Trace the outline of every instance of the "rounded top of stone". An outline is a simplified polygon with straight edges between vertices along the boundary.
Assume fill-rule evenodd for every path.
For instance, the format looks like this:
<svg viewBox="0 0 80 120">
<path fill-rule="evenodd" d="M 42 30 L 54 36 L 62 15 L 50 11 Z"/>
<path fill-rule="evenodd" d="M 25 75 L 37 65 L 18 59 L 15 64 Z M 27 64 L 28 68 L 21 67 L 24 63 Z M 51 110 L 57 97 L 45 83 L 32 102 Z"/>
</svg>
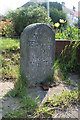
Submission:
<svg viewBox="0 0 80 120">
<path fill-rule="evenodd" d="M 43 23 L 33 23 L 35 24 L 31 24 L 26 27 L 25 27 L 24 31 L 28 29 L 29 30 L 31 29 L 35 29 L 39 27 L 40 29 L 40 27 L 44 28 L 42 27 L 48 28 L 52 30 L 54 32 L 51 27 L 47 24 Z"/>
<path fill-rule="evenodd" d="M 30 41 L 36 41 L 38 42 L 41 41 L 39 42 L 44 41 L 49 41 L 47 40 L 51 41 L 52 40 L 48 40 L 52 38 L 54 41 L 55 39 L 55 34 L 51 27 L 48 25 L 44 23 L 34 23 L 36 24 L 31 24 L 26 27 L 25 28 L 22 33 L 21 36 L 21 40 L 24 41 L 22 40 L 26 41 L 24 40 Z M 24 39 L 24 38 L 25 38 L 26 39 Z"/>
<path fill-rule="evenodd" d="M 39 26 L 46 26 L 50 28 L 50 26 L 44 23 L 33 23 L 35 24 L 31 24 L 26 27 L 26 28 Z"/>
</svg>

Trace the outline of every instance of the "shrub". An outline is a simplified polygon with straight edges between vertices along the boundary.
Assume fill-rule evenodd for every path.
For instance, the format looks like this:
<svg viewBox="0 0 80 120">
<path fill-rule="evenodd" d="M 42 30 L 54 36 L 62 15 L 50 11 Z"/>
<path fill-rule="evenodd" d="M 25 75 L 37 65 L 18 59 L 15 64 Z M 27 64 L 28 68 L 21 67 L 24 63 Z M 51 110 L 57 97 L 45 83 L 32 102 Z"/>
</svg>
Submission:
<svg viewBox="0 0 80 120">
<path fill-rule="evenodd" d="M 52 21 L 54 24 L 60 21 L 59 20 L 59 19 L 63 19 L 67 21 L 67 18 L 66 13 L 64 13 L 64 11 L 62 9 L 62 4 L 61 4 L 57 2 L 49 2 L 50 9 L 49 7 L 50 11 L 49 9 L 51 20 L 52 18 Z M 43 3 L 42 6 L 45 6 L 43 7 L 47 8 L 47 3 Z M 65 27 L 67 26 L 67 22 L 64 24 L 64 28 Z M 61 26 L 60 24 L 59 29 Z"/>
<path fill-rule="evenodd" d="M 37 23 L 47 23 L 45 24 L 50 23 L 51 26 L 50 20 L 51 22 L 51 20 L 52 19 L 48 18 L 47 11 L 44 7 L 42 7 L 37 4 L 33 5 L 34 6 L 30 5 L 29 7 L 25 8 L 24 7 L 17 9 L 14 11 L 9 11 L 9 13 L 7 15 L 8 18 L 12 21 L 16 32 L 19 37 L 24 28 L 30 24 Z"/>
<path fill-rule="evenodd" d="M 62 9 L 62 4 L 61 4 L 57 2 L 49 2 L 49 7 L 51 8 L 55 8 L 59 11 L 63 10 Z M 43 6 L 47 9 L 47 2 L 45 2 L 40 5 Z"/>
<path fill-rule="evenodd" d="M 55 23 L 59 22 L 60 19 L 62 19 L 66 20 L 66 23 L 62 26 L 65 27 L 67 26 L 67 22 L 66 13 L 65 13 L 61 10 L 62 11 L 58 11 L 58 9 L 54 8 L 50 8 L 50 16 L 51 18 L 53 23 Z M 61 28 L 61 25 L 58 27 Z"/>
<path fill-rule="evenodd" d="M 2 36 L 11 37 L 12 37 L 16 34 L 15 33 L 14 29 L 13 24 L 10 20 L 6 19 L 6 21 L 1 21 L 2 34 Z"/>
</svg>

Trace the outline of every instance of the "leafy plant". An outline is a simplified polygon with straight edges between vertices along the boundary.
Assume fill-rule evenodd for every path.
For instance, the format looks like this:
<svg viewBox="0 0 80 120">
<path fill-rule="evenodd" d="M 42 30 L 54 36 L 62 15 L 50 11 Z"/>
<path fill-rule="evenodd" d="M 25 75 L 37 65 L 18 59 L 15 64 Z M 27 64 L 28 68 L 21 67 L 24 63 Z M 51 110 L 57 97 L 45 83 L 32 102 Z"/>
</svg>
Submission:
<svg viewBox="0 0 80 120">
<path fill-rule="evenodd" d="M 31 5 L 26 8 L 23 7 L 15 10 L 16 11 L 9 11 L 8 15 L 7 13 L 7 18 L 11 20 L 13 22 L 14 28 L 18 36 L 20 36 L 21 33 L 25 27 L 31 24 L 36 23 L 47 23 L 45 24 L 52 23 L 50 21 L 52 20 L 48 17 L 47 12 L 47 11 L 44 7 L 37 5 L 39 4 L 36 4 L 32 6 L 33 5 Z"/>
<path fill-rule="evenodd" d="M 55 8 L 59 11 L 63 10 L 62 9 L 62 5 L 60 3 L 56 2 L 49 2 L 50 9 L 51 8 Z M 45 7 L 46 7 L 47 10 L 47 5 L 45 1 L 44 3 L 40 4 Z"/>
<path fill-rule="evenodd" d="M 64 28 L 66 28 L 67 24 L 67 22 L 66 15 L 63 11 L 59 11 L 55 8 L 50 8 L 50 16 L 52 20 L 52 21 L 54 24 L 58 22 L 59 22 L 59 20 L 64 18 L 65 21 L 66 19 L 66 22 L 63 27 Z M 60 24 L 59 29 L 61 26 Z M 56 27 L 55 26 L 55 28 L 56 28 Z"/>
<path fill-rule="evenodd" d="M 58 22 L 59 22 L 59 20 L 64 18 L 64 20 L 67 20 L 66 15 L 64 12 L 63 10 L 62 12 L 62 4 L 61 4 L 57 2 L 49 2 L 50 9 L 49 10 L 50 16 L 52 20 L 52 21 L 54 24 Z M 42 3 L 42 7 L 43 5 L 47 10 L 47 3 Z M 63 27 L 66 27 L 67 23 L 68 22 L 66 22 Z M 61 27 L 60 25 L 59 29 Z"/>
<path fill-rule="evenodd" d="M 69 26 L 69 28 L 68 26 L 65 30 L 62 26 L 62 30 L 60 29 L 56 30 L 55 38 L 57 39 L 61 39 L 72 40 L 78 40 L 78 28 L 74 28 L 73 26 Z"/>
</svg>

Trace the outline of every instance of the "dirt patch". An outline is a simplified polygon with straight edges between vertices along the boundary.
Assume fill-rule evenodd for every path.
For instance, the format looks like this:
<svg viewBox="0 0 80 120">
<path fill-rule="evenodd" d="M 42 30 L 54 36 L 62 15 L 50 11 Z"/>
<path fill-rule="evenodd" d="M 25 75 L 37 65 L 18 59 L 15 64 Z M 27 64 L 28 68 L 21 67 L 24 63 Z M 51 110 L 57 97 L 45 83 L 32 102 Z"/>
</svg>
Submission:
<svg viewBox="0 0 80 120">
<path fill-rule="evenodd" d="M 0 81 L 0 96 L 1 98 L 9 91 L 14 88 L 14 83 L 12 82 L 6 82 Z"/>
<path fill-rule="evenodd" d="M 5 97 L 2 101 L 2 105 L 3 109 L 2 114 L 3 115 L 9 110 L 13 110 L 13 111 L 18 109 L 19 108 L 19 104 L 20 100 L 19 98 Z"/>
<path fill-rule="evenodd" d="M 62 94 L 60 93 L 64 90 L 68 91 L 74 89 L 78 88 L 71 85 L 67 85 L 62 83 L 61 82 L 58 86 L 50 88 L 49 89 L 48 91 L 45 91 L 40 87 L 39 86 L 28 90 L 28 96 L 34 98 L 32 99 L 36 99 L 37 96 L 39 96 L 38 100 L 36 100 L 41 102 L 37 105 L 42 105 L 49 97 L 52 98 L 53 98 L 54 94 Z M 2 103 L 3 111 L 2 110 L 3 115 L 5 114 L 8 109 L 16 110 L 19 106 L 20 100 L 19 98 L 5 97 L 4 96 L 7 92 L 14 88 L 14 83 L 12 82 L 2 82 L 1 80 L 0 85 L 0 89 L 1 87 L 0 92 L 0 98 L 2 99 Z M 79 113 L 78 109 L 78 106 L 73 105 L 69 106 L 66 110 L 61 111 L 63 110 L 55 110 L 54 117 L 55 118 L 78 118 L 78 111 Z M 70 72 L 68 77 L 73 81 L 73 84 L 76 84 L 74 83 L 78 84 L 78 79 L 80 79 L 78 75 L 72 74 Z"/>
<path fill-rule="evenodd" d="M 55 109 L 55 113 L 54 118 L 76 118 L 74 119 L 78 118 L 78 106 L 72 105 L 70 105 L 67 109 L 59 110 L 60 109 L 56 110 Z"/>
<path fill-rule="evenodd" d="M 3 110 L 2 111 L 2 115 L 4 115 L 9 109 L 14 110 L 16 110 L 19 106 L 20 99 L 19 98 L 5 97 L 4 96 L 12 89 L 14 89 L 14 83 L 12 82 L 8 82 L 10 81 L 6 82 L 0 81 L 0 95 L 1 101 L 0 106 L 1 106 Z"/>
</svg>

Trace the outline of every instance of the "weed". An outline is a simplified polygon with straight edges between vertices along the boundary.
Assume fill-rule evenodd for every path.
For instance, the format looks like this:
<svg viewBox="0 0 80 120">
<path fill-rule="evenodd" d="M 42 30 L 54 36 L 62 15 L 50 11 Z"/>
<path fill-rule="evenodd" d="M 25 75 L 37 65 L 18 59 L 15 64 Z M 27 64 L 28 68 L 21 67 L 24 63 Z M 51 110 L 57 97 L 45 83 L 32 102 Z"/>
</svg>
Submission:
<svg viewBox="0 0 80 120">
<path fill-rule="evenodd" d="M 65 79 L 69 71 L 70 72 L 79 73 L 80 71 L 79 67 L 80 69 L 80 63 L 78 59 L 77 58 L 76 53 L 77 55 L 77 50 L 80 44 L 80 41 L 76 41 L 74 44 L 72 40 L 69 46 L 67 44 L 64 49 L 65 50 L 62 50 L 61 54 L 57 59 L 54 64 L 54 70 L 56 70 L 60 71 L 59 74 L 61 72 L 63 75 Z M 67 49 L 69 51 L 67 54 Z"/>
<path fill-rule="evenodd" d="M 54 63 L 54 79 L 57 81 L 62 81 L 66 79 L 67 79 L 68 72 L 64 69 L 63 70 L 63 65 L 61 63 L 59 59 L 57 59 Z"/>
<path fill-rule="evenodd" d="M 53 107 L 54 107 L 58 106 L 62 108 L 64 105 L 64 107 L 69 105 L 70 104 L 76 104 L 78 101 L 78 95 L 79 91 L 78 90 L 76 91 L 63 91 L 61 95 L 54 95 L 54 98 L 52 99 L 48 98 L 47 102 L 44 103 L 44 106 Z"/>
<path fill-rule="evenodd" d="M 73 72 L 80 72 L 78 68 L 80 67 L 80 62 L 77 61 L 76 53 L 77 53 L 78 46 L 80 45 L 80 41 L 76 41 L 74 44 L 72 40 L 69 46 L 65 46 L 65 48 L 63 51 L 62 49 L 61 58 L 58 59 L 61 61 L 59 61 L 62 65 L 62 69 L 65 69 L 63 70 L 70 72 L 68 71 Z M 67 50 L 69 50 L 69 52 L 67 55 Z M 71 47 L 71 51 L 70 49 Z"/>
<path fill-rule="evenodd" d="M 58 95 L 54 94 L 53 98 L 54 96 L 53 100 L 52 98 L 48 98 L 44 104 L 43 102 L 43 104 L 33 116 L 33 118 L 47 118 L 45 117 L 49 118 L 52 118 L 54 115 L 55 108 L 56 109 L 60 110 L 59 109 L 61 110 L 68 107 L 70 104 L 74 104 L 78 103 L 79 99 L 78 97 L 79 91 L 78 90 L 76 91 L 62 91 L 62 94 L 56 94 Z"/>
</svg>

